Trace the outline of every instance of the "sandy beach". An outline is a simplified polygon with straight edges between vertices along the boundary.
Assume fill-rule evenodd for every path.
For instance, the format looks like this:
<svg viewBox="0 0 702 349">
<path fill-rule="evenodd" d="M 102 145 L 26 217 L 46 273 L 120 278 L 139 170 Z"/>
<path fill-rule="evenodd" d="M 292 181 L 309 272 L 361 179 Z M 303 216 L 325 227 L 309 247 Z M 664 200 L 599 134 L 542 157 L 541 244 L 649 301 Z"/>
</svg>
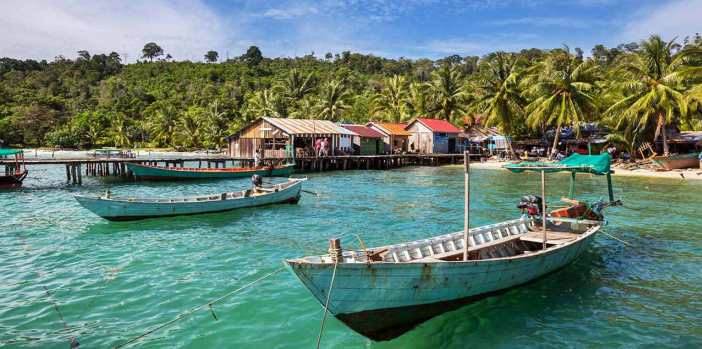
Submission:
<svg viewBox="0 0 702 349">
<path fill-rule="evenodd" d="M 679 179 L 702 180 L 702 169 L 698 168 L 694 168 L 681 170 L 665 171 L 655 171 L 647 169 L 643 169 L 629 170 L 617 167 L 618 166 L 612 166 L 614 172 L 614 176 L 627 176 L 674 179 Z M 492 169 L 500 169 L 505 170 L 501 167 L 511 162 L 503 161 L 488 161 L 484 162 L 471 162 L 471 168 Z M 461 165 L 453 165 L 457 167 Z"/>
</svg>

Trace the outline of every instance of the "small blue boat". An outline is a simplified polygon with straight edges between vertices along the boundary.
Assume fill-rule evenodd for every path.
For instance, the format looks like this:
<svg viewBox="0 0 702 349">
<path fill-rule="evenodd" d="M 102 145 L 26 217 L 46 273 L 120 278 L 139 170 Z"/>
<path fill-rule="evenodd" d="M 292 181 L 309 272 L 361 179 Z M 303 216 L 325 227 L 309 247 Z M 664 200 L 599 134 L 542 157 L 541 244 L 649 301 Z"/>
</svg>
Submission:
<svg viewBox="0 0 702 349">
<path fill-rule="evenodd" d="M 610 203 L 598 202 L 591 205 L 571 199 L 563 199 L 573 207 L 547 213 L 545 199 L 545 172 L 571 172 L 574 178 L 576 172 L 606 175 L 610 184 L 610 158 L 606 156 L 569 157 L 560 163 L 522 163 L 506 167 L 514 172 L 537 171 L 542 173 L 542 196 L 526 195 L 517 206 L 524 213 L 520 218 L 469 229 L 469 167 L 466 167 L 466 205 L 464 230 L 458 232 L 401 243 L 371 248 L 362 245 L 362 250 L 342 250 L 340 239 L 330 239 L 329 254 L 285 260 L 292 272 L 329 313 L 358 333 L 376 341 L 393 339 L 434 317 L 485 297 L 495 295 L 544 276 L 569 264 L 585 252 L 604 223 L 603 207 L 621 204 L 613 199 L 610 189 Z M 468 162 L 467 153 L 463 161 Z"/>
<path fill-rule="evenodd" d="M 98 197 L 77 195 L 75 197 L 79 204 L 102 218 L 113 221 L 123 221 L 162 217 L 220 212 L 243 208 L 282 203 L 297 203 L 300 197 L 301 187 L 306 178 L 291 178 L 287 182 L 264 187 L 257 187 L 237 192 L 231 192 L 214 195 L 167 199 L 152 199 L 118 198 L 107 195 Z"/>
</svg>

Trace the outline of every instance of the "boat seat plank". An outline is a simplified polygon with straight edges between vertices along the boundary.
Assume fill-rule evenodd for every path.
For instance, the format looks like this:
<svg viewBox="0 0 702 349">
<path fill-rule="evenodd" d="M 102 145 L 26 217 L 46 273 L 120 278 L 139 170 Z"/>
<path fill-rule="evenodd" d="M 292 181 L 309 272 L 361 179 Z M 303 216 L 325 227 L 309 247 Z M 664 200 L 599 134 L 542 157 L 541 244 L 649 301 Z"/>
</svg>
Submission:
<svg viewBox="0 0 702 349">
<path fill-rule="evenodd" d="M 560 244 L 566 243 L 576 239 L 580 235 L 573 233 L 559 232 L 547 231 L 547 239 L 546 243 L 551 245 Z M 521 241 L 526 241 L 539 243 L 543 242 L 543 231 L 532 231 L 520 236 Z"/>
</svg>

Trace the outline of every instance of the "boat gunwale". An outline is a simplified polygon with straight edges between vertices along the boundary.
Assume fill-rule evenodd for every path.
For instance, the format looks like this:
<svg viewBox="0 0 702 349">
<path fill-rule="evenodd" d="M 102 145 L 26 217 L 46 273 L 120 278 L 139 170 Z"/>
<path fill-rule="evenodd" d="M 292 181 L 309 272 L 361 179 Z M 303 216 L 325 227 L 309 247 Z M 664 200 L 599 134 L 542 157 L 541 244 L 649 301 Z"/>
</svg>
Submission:
<svg viewBox="0 0 702 349">
<path fill-rule="evenodd" d="M 273 166 L 240 167 L 224 168 L 206 168 L 184 167 L 173 167 L 159 166 L 147 165 L 136 162 L 127 162 L 128 166 L 132 165 L 138 167 L 147 168 L 165 171 L 186 172 L 203 173 L 237 173 L 261 171 L 266 171 L 284 169 L 294 167 L 294 164 L 288 164 Z"/>
<path fill-rule="evenodd" d="M 552 253 L 562 248 L 573 244 L 594 234 L 602 228 L 603 224 L 598 224 L 590 227 L 584 232 L 578 235 L 573 239 L 563 243 L 555 244 L 544 249 L 540 249 L 527 254 L 521 254 L 512 256 L 473 260 L 446 261 L 442 260 L 435 261 L 419 260 L 404 262 L 375 261 L 371 262 L 363 261 L 347 263 L 338 263 L 342 266 L 349 266 L 353 265 L 358 266 L 368 267 L 372 265 L 422 265 L 438 263 L 448 263 L 452 264 L 467 263 L 475 263 L 505 260 L 515 260 L 523 258 L 529 258 Z M 292 269 L 294 265 L 307 265 L 312 267 L 333 266 L 333 262 L 313 262 L 305 259 L 312 257 L 323 257 L 327 255 L 319 255 L 315 256 L 308 256 L 300 258 L 290 259 L 284 260 Z M 372 249 L 378 249 L 393 245 L 387 245 L 374 248 Z M 415 240 L 410 242 L 421 241 L 422 240 Z M 461 231 L 456 233 L 463 233 Z"/>
<path fill-rule="evenodd" d="M 220 198 L 222 194 L 231 194 L 244 192 L 249 189 L 245 189 L 245 190 L 198 196 L 172 198 L 170 199 L 128 198 L 120 197 L 108 198 L 100 196 L 84 195 L 74 195 L 75 198 L 122 203 L 137 204 L 141 203 L 146 204 L 183 204 L 200 203 L 218 201 L 229 201 L 250 198 L 254 197 L 254 196 L 247 197 L 242 195 L 235 197 L 228 197 L 224 199 Z M 294 186 L 307 180 L 305 176 L 304 178 L 290 178 L 285 182 L 277 184 L 271 187 L 267 187 L 267 189 L 277 188 L 280 190 L 264 193 L 256 196 L 256 197 L 267 196 L 290 189 Z"/>
</svg>

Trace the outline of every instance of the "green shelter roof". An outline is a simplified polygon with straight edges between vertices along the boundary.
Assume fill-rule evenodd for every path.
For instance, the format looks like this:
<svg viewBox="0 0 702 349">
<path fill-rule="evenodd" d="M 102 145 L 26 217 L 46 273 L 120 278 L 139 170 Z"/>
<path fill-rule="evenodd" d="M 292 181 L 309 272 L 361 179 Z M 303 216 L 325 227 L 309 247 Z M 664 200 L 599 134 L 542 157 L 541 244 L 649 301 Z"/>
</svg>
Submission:
<svg viewBox="0 0 702 349">
<path fill-rule="evenodd" d="M 5 156 L 19 154 L 24 152 L 20 149 L 1 148 L 0 149 L 0 156 Z"/>
<path fill-rule="evenodd" d="M 520 173 L 525 171 L 550 172 L 571 172 L 590 173 L 600 175 L 604 175 L 610 173 L 611 156 L 607 153 L 596 155 L 583 155 L 575 153 L 558 162 L 524 162 L 505 165 L 504 168 L 516 173 Z"/>
</svg>

